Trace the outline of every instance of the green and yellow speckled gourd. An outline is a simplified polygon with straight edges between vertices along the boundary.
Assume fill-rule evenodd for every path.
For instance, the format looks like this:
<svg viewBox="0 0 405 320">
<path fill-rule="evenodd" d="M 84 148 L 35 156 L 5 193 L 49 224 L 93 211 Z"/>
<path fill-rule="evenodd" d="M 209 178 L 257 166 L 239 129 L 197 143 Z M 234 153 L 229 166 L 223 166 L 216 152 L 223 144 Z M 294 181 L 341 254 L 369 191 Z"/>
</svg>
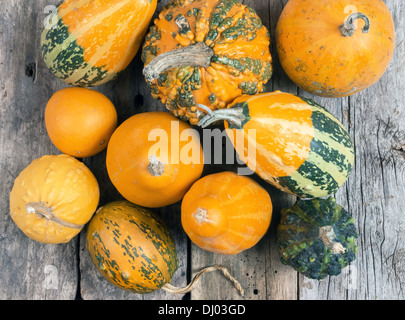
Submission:
<svg viewBox="0 0 405 320">
<path fill-rule="evenodd" d="M 120 201 L 106 204 L 96 212 L 88 227 L 87 234 L 87 248 L 96 267 L 105 278 L 119 288 L 138 293 L 148 293 L 156 290 L 171 282 L 172 277 L 178 267 L 178 263 L 175 244 L 172 235 L 162 220 L 150 211 L 126 201 Z"/>
<path fill-rule="evenodd" d="M 127 201 L 117 201 L 105 205 L 98 210 L 88 225 L 86 246 L 93 262 L 100 273 L 111 283 L 118 288 L 141 294 L 147 294 L 162 289 L 170 293 L 181 294 L 191 291 L 200 277 L 205 273 L 220 270 L 235 286 L 243 294 L 243 290 L 238 282 L 232 277 L 224 266 L 214 266 L 206 268 L 199 272 L 185 288 L 179 288 L 171 285 L 172 278 L 178 267 L 178 263 L 175 242 L 170 231 L 162 219 L 156 214 L 150 210 L 136 205 Z"/>
<path fill-rule="evenodd" d="M 255 94 L 263 91 L 263 86 L 272 76 L 272 58 L 269 50 L 270 40 L 270 34 L 255 11 L 251 8 L 241 4 L 241 0 L 174 0 L 163 8 L 147 36 L 143 47 L 142 58 L 145 65 L 144 74 L 147 81 L 151 86 L 152 95 L 159 100 L 176 116 L 195 125 L 204 113 L 198 106 L 199 102 L 209 107 L 213 110 L 224 108 L 237 97 L 243 94 Z"/>
<path fill-rule="evenodd" d="M 277 91 L 272 93 L 265 93 L 252 96 L 243 96 L 238 98 L 226 109 L 213 111 L 200 121 L 199 125 L 204 128 L 218 121 L 224 121 L 225 128 L 228 135 L 241 159 L 264 180 L 285 192 L 304 198 L 324 197 L 334 193 L 345 183 L 351 172 L 355 155 L 353 143 L 348 133 L 342 124 L 324 108 L 313 101 L 287 93 Z M 247 150 L 256 150 L 248 153 Z"/>
<path fill-rule="evenodd" d="M 285 264 L 289 265 L 299 272 L 309 278 L 320 280 L 328 276 L 335 276 L 340 274 L 345 267 L 355 260 L 357 251 L 356 241 L 358 237 L 353 217 L 347 211 L 337 204 L 335 198 L 331 197 L 326 199 L 298 200 L 296 204 L 290 209 L 283 209 L 281 213 L 281 220 L 277 230 L 277 246 L 281 254 L 281 261 Z"/>
<path fill-rule="evenodd" d="M 138 51 L 141 45 L 150 22 L 157 6 L 157 0 L 95 0 L 89 1 L 65 0 L 57 6 L 57 14 L 50 21 L 58 21 L 54 26 L 50 23 L 44 28 L 41 38 L 41 48 L 44 61 L 51 72 L 58 78 L 71 85 L 87 87 L 102 85 L 112 80 L 129 65 Z"/>
</svg>

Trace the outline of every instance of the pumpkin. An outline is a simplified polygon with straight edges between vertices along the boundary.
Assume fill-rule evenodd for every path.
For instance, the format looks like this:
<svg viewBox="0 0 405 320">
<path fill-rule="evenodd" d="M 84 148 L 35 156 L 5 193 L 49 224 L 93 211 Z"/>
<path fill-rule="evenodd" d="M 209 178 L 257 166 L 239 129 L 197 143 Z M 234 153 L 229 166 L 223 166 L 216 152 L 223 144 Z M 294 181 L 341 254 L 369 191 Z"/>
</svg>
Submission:
<svg viewBox="0 0 405 320">
<path fill-rule="evenodd" d="M 136 54 L 142 42 L 157 5 L 157 0 L 106 0 L 88 1 L 64 0 L 57 8 L 57 15 L 52 19 L 56 21 L 55 25 L 48 24 L 43 30 L 41 38 L 41 47 L 42 55 L 46 65 L 54 75 L 68 84 L 86 87 L 102 85 L 116 78 L 119 73 L 125 70 Z"/>
<path fill-rule="evenodd" d="M 97 208 L 99 200 L 99 185 L 91 171 L 81 162 L 71 156 L 62 154 L 57 156 L 47 155 L 35 160 L 19 174 L 10 193 L 10 213 L 11 217 L 18 227 L 29 237 L 39 242 L 53 244 L 64 243 L 68 242 L 80 232 L 93 215 Z"/>
<path fill-rule="evenodd" d="M 93 90 L 79 87 L 70 87 L 58 91 L 52 96 L 47 105 L 45 111 L 45 122 L 47 131 L 50 138 L 54 145 L 63 153 L 79 158 L 91 157 L 101 152 L 106 148 L 110 138 L 117 127 L 117 113 L 115 108 L 111 101 L 103 94 Z"/>
<path fill-rule="evenodd" d="M 262 178 L 282 191 L 306 198 L 324 197 L 334 193 L 348 178 L 352 170 L 354 159 L 354 149 L 352 141 L 348 133 L 340 122 L 324 108 L 312 101 L 292 94 L 276 91 L 271 93 L 266 93 L 253 96 L 243 96 L 236 99 L 228 108 L 212 112 L 200 121 L 200 126 L 205 127 L 218 121 L 224 120 L 227 134 L 234 145 L 239 156 L 246 164 Z"/>
<path fill-rule="evenodd" d="M 213 266 L 204 269 L 196 275 L 188 286 L 181 288 L 171 285 L 172 278 L 178 267 L 178 262 L 175 243 L 168 227 L 160 217 L 149 209 L 143 208 L 127 201 L 116 201 L 101 207 L 96 213 L 89 224 L 86 237 L 86 247 L 97 270 L 111 283 L 121 289 L 141 294 L 150 293 L 157 290 L 162 289 L 170 293 L 182 294 L 192 291 L 199 278 L 205 273 L 220 270 L 228 279 L 232 281 L 238 290 L 243 294 L 243 290 L 235 278 L 231 276 L 225 266 Z"/>
<path fill-rule="evenodd" d="M 281 255 L 281 260 L 284 264 L 289 265 L 299 272 L 309 278 L 320 280 L 328 276 L 335 276 L 340 274 L 345 267 L 355 260 L 358 249 L 356 245 L 356 241 L 358 237 L 353 217 L 345 209 L 338 205 L 333 197 L 325 199 L 298 200 L 296 204 L 290 209 L 283 209 L 281 212 L 281 220 L 277 230 L 277 246 Z"/>
<path fill-rule="evenodd" d="M 203 113 L 198 106 L 199 102 L 209 107 L 213 110 L 223 108 L 237 97 L 243 94 L 254 94 L 263 91 L 263 86 L 272 76 L 272 58 L 269 50 L 270 34 L 255 11 L 251 8 L 242 4 L 240 0 L 207 0 L 203 1 L 187 0 L 174 0 L 165 5 L 146 37 L 142 52 L 142 59 L 145 65 L 144 74 L 147 81 L 150 85 L 153 97 L 160 100 L 174 115 L 195 125 Z"/>
<path fill-rule="evenodd" d="M 185 196 L 181 206 L 181 218 L 183 229 L 195 245 L 207 251 L 225 255 L 235 255 L 256 245 L 266 233 L 270 225 L 272 214 L 272 203 L 269 195 L 265 189 L 249 177 L 239 175 L 233 172 L 223 172 L 206 176 L 195 183 Z"/>
<path fill-rule="evenodd" d="M 181 200 L 184 195 L 195 181 L 200 178 L 204 167 L 204 156 L 198 132 L 194 130 L 186 123 L 181 121 L 167 112 L 150 112 L 134 115 L 118 127 L 112 136 L 107 149 L 106 167 L 111 181 L 118 191 L 126 200 L 142 206 L 151 208 L 162 207 L 173 204 Z"/>
<path fill-rule="evenodd" d="M 372 0 L 368 1 L 356 0 L 324 0 L 320 1 L 290 0 L 285 7 L 278 21 L 276 32 L 276 38 L 277 50 L 281 65 L 288 76 L 299 87 L 309 92 L 326 97 L 343 97 L 352 95 L 361 91 L 376 83 L 382 76 L 386 70 L 392 58 L 395 45 L 395 33 L 393 20 L 388 8 L 382 0 Z"/>
</svg>

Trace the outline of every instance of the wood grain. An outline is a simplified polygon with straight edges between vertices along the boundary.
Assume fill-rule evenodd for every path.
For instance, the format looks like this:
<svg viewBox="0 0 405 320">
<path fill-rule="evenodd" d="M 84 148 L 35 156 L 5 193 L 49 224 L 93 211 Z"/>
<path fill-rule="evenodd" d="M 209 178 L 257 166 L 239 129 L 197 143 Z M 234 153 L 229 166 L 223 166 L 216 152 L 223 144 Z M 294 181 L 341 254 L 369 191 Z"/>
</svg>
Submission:
<svg viewBox="0 0 405 320">
<path fill-rule="evenodd" d="M 254 179 L 267 189 L 273 201 L 274 209 L 270 230 L 257 246 L 235 256 L 223 256 L 203 251 L 191 243 L 182 229 L 180 219 L 180 203 L 156 211 L 167 223 L 175 237 L 180 265 L 171 284 L 182 287 L 190 282 L 192 276 L 205 267 L 222 263 L 242 285 L 246 292 L 244 300 L 341 300 L 404 299 L 405 273 L 405 130 L 405 110 L 405 3 L 400 0 L 391 0 L 386 3 L 393 15 L 396 28 L 396 48 L 392 63 L 383 77 L 376 85 L 350 98 L 330 99 L 317 97 L 298 89 L 283 72 L 278 61 L 274 41 L 277 21 L 287 0 L 245 0 L 244 3 L 254 8 L 270 31 L 272 40 L 271 49 L 274 61 L 274 74 L 265 91 L 279 90 L 309 97 L 323 105 L 342 122 L 353 139 L 356 149 L 356 160 L 354 170 L 348 181 L 335 195 L 339 203 L 354 215 L 360 236 L 358 241 L 359 251 L 357 259 L 340 276 L 327 278 L 322 281 L 309 280 L 281 263 L 275 243 L 275 233 L 281 209 L 292 205 L 296 198 L 276 190 L 254 175 Z M 175 295 L 160 291 L 147 295 L 139 295 L 118 289 L 102 278 L 92 263 L 86 249 L 86 229 L 68 244 L 58 245 L 41 244 L 27 238 L 15 225 L 9 216 L 9 193 L 18 174 L 33 160 L 46 154 L 59 154 L 47 136 L 44 121 L 44 111 L 47 102 L 54 92 L 67 86 L 50 74 L 42 60 L 39 46 L 41 30 L 47 14 L 44 10 L 47 5 L 57 4 L 57 0 L 17 1 L 0 0 L 0 75 L 0 185 L 0 299 L 119 300 L 171 300 L 176 299 L 221 300 L 242 299 L 229 281 L 219 273 L 204 274 L 192 294 Z M 151 96 L 149 88 L 142 76 L 142 63 L 139 53 L 128 68 L 117 80 L 95 89 L 110 97 L 117 109 L 120 123 L 136 113 L 158 110 L 166 111 L 165 107 Z M 96 156 L 82 160 L 96 176 L 101 186 L 101 205 L 121 198 L 109 180 L 105 166 L 105 151 Z M 204 175 L 225 170 L 236 171 L 236 165 L 212 165 L 205 168 Z M 157 14 L 168 0 L 162 0 L 158 5 Z"/>
</svg>

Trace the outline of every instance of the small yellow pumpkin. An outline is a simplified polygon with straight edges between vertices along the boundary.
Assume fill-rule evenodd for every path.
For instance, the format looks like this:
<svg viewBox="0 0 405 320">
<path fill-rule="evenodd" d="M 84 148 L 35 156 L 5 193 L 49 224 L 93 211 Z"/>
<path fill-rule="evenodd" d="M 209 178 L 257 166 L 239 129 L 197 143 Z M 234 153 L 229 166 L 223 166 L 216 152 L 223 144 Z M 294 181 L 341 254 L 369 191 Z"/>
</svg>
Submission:
<svg viewBox="0 0 405 320">
<path fill-rule="evenodd" d="M 99 185 L 94 175 L 83 163 L 68 155 L 63 154 L 57 156 L 47 155 L 35 160 L 21 172 L 15 181 L 10 196 L 10 213 L 11 217 L 18 227 L 29 237 L 39 242 L 54 244 L 68 242 L 80 232 L 84 226 L 92 217 L 97 208 L 99 201 Z"/>
</svg>

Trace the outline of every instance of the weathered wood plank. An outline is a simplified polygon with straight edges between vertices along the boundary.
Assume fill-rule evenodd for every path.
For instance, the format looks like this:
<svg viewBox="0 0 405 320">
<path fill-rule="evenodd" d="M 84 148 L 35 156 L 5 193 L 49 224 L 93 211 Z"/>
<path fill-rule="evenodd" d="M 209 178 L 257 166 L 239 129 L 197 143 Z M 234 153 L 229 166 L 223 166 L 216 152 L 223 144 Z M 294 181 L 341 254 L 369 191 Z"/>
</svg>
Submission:
<svg viewBox="0 0 405 320">
<path fill-rule="evenodd" d="M 44 8 L 50 1 L 39 0 L 34 3 L 22 1 L 7 1 L 1 0 L 0 4 L 2 8 L 0 15 L 0 34 L 1 38 L 0 65 L 1 80 L 0 107 L 0 174 L 2 178 L 0 185 L 0 269 L 2 270 L 0 278 L 0 299 L 75 299 L 78 281 L 77 254 L 77 241 L 62 245 L 46 245 L 38 243 L 28 238 L 18 229 L 9 216 L 9 195 L 15 179 L 23 169 L 35 159 L 47 154 L 59 154 L 47 137 L 44 121 L 44 110 L 47 102 L 53 92 L 61 88 L 63 84 L 48 76 L 48 72 L 41 62 L 40 49 L 40 35 L 45 17 Z"/>
<path fill-rule="evenodd" d="M 359 251 L 356 261 L 337 277 L 330 277 L 320 282 L 300 277 L 300 299 L 351 300 L 362 299 L 404 299 L 403 285 L 405 281 L 404 266 L 405 262 L 403 236 L 401 232 L 405 222 L 404 211 L 405 182 L 404 175 L 405 167 L 404 154 L 401 148 L 405 143 L 405 100 L 403 94 L 405 90 L 404 72 L 405 52 L 405 28 L 403 18 L 405 11 L 403 2 L 399 0 L 385 1 L 393 16 L 396 29 L 396 48 L 392 62 L 382 79 L 372 87 L 349 98 L 328 100 L 305 94 L 321 104 L 339 118 L 349 131 L 355 144 L 356 152 L 356 160 L 353 172 L 348 181 L 336 194 L 337 201 L 352 213 L 357 222 L 357 226 L 360 236 L 358 241 Z"/>
</svg>

